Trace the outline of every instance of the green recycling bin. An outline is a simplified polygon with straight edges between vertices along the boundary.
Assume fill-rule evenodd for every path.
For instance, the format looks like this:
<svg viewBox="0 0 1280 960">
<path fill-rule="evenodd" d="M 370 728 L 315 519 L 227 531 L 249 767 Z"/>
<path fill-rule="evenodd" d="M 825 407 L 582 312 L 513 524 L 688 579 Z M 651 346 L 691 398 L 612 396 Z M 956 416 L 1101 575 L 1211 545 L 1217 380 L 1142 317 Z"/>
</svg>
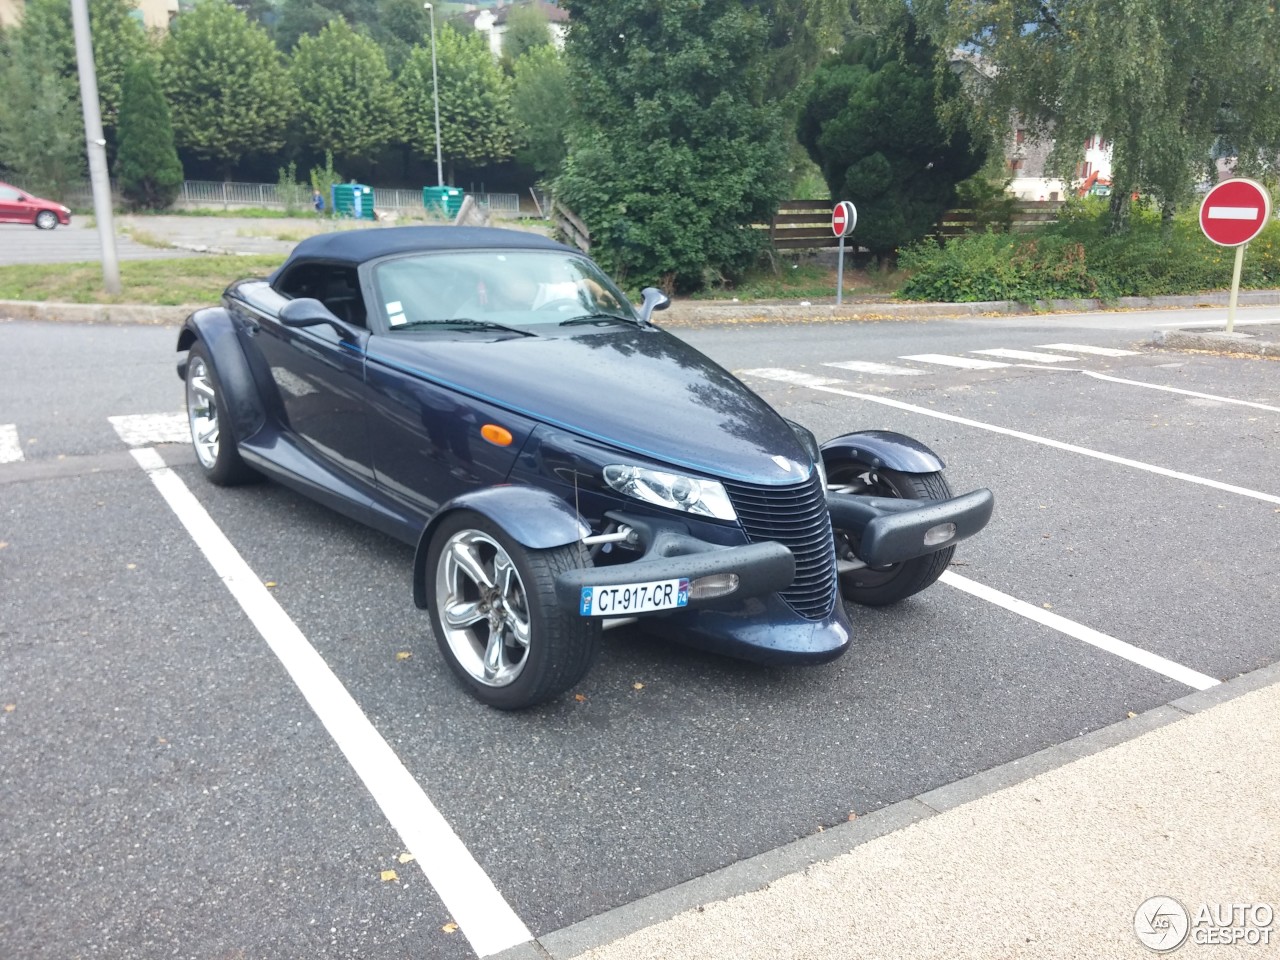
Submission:
<svg viewBox="0 0 1280 960">
<path fill-rule="evenodd" d="M 374 191 L 369 185 L 350 183 L 348 184 L 335 184 L 332 188 L 332 209 L 336 215 L 358 219 L 374 220 Z"/>
<path fill-rule="evenodd" d="M 424 208 L 433 213 L 442 213 L 449 218 L 455 218 L 460 211 L 464 198 L 464 192 L 461 188 L 448 186 L 423 187 L 423 196 Z"/>
</svg>

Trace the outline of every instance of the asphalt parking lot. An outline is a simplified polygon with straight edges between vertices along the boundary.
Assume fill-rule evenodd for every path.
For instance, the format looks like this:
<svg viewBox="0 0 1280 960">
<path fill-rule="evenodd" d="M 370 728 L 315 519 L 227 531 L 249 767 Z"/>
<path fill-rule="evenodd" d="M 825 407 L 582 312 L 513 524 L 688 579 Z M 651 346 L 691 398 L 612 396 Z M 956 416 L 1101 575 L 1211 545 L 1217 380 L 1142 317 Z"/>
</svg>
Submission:
<svg viewBox="0 0 1280 960">
<path fill-rule="evenodd" d="M 608 633 L 602 657 L 573 697 L 513 716 L 482 709 L 452 682 L 409 595 L 410 551 L 273 485 L 224 490 L 202 483 L 187 446 L 171 442 L 183 392 L 172 367 L 174 330 L 0 323 L 0 663 L 0 803 L 3 807 L 0 937 L 19 956 L 471 956 L 523 930 L 538 938 L 718 869 L 1280 660 L 1275 624 L 1280 563 L 1280 388 L 1274 360 L 1150 350 L 1148 320 L 1016 319 L 708 328 L 679 332 L 821 437 L 869 427 L 907 432 L 942 453 L 953 489 L 993 488 L 998 508 L 989 530 L 960 549 L 945 582 L 893 609 L 852 609 L 856 637 L 849 655 L 820 669 L 770 670 L 702 654 L 630 628 Z M 415 822 L 439 813 L 445 826 L 416 850 L 391 826 L 385 796 L 410 805 Z M 342 753 L 372 750 L 365 723 L 403 766 L 373 783 Z M 431 859 L 450 833 L 493 886 L 466 886 L 467 865 Z M 294 628 L 342 686 L 311 687 L 319 668 L 280 638 Z M 245 564 L 233 569 L 209 546 L 200 511 Z M 230 590 L 252 601 L 278 604 L 286 620 L 252 619 Z M 491 929 L 460 919 L 459 911 L 497 908 Z M 355 713 L 329 710 L 346 691 Z"/>
</svg>

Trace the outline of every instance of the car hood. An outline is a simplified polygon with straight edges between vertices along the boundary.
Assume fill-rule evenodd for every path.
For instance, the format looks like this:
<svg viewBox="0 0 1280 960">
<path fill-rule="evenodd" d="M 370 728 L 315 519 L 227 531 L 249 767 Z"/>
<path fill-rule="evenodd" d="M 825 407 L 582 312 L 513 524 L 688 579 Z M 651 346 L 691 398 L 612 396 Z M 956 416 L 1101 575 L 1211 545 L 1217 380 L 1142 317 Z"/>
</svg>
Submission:
<svg viewBox="0 0 1280 960">
<path fill-rule="evenodd" d="M 451 339 L 399 335 L 374 337 L 367 350 L 370 363 L 382 363 L 589 438 L 652 459 L 728 479 L 773 485 L 798 482 L 809 476 L 812 461 L 790 426 L 765 402 L 724 369 L 682 341 L 657 328 L 628 327 L 494 341 L 478 334 L 475 338 Z"/>
</svg>

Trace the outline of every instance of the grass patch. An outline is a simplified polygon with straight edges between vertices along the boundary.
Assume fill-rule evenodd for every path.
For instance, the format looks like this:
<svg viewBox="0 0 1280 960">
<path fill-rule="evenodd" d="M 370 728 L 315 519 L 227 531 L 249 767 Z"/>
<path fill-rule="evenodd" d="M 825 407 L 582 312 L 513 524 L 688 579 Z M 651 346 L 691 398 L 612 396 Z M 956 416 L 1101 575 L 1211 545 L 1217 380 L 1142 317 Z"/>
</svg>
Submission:
<svg viewBox="0 0 1280 960">
<path fill-rule="evenodd" d="M 159 212 L 163 215 L 172 216 L 262 219 L 295 219 L 306 214 L 300 211 L 290 212 L 284 209 L 272 209 L 257 207 L 245 207 L 232 209 L 210 208 L 174 208 Z"/>
<path fill-rule="evenodd" d="M 240 228 L 236 230 L 236 236 L 250 238 L 263 238 L 291 242 L 299 242 L 322 231 L 311 231 L 303 229 L 293 229 L 289 228 L 277 229 L 265 228 L 261 229 L 251 228 Z"/>
<path fill-rule="evenodd" d="M 215 256 L 120 262 L 122 293 L 116 296 L 106 294 L 102 285 L 102 268 L 98 262 L 45 265 L 25 265 L 0 267 L 0 300 L 83 303 L 123 303 L 161 306 L 215 303 L 229 282 L 251 276 L 265 276 L 283 262 L 284 256 Z"/>
<path fill-rule="evenodd" d="M 750 271 L 737 282 L 693 294 L 692 299 L 709 300 L 737 299 L 742 302 L 765 300 L 823 299 L 835 297 L 837 272 L 835 267 L 816 262 L 792 262 L 780 260 L 776 267 L 765 266 Z M 854 267 L 852 257 L 847 257 L 844 272 L 844 292 L 846 296 L 872 294 L 894 295 L 904 279 L 900 273 Z"/>
</svg>

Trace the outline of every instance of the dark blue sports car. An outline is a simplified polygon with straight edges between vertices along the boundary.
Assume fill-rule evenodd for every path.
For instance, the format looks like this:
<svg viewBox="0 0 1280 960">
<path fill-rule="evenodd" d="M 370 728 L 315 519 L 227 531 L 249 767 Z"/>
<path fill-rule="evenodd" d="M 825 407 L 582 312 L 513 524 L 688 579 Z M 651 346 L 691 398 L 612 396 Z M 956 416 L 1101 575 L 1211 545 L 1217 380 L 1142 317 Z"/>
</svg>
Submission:
<svg viewBox="0 0 1280 960">
<path fill-rule="evenodd" d="M 926 588 L 946 569 L 955 544 L 985 526 L 994 502 L 986 489 L 952 498 L 936 454 L 909 438 L 877 430 L 844 435 L 820 447 L 810 431 L 784 419 L 732 375 L 649 320 L 668 300 L 650 287 L 638 309 L 585 255 L 533 234 L 495 229 L 404 227 L 340 232 L 304 240 L 271 278 L 242 280 L 228 287 L 220 305 L 189 316 L 178 339 L 195 455 L 209 481 L 232 485 L 266 475 L 415 547 L 414 601 L 429 612 L 438 646 L 459 679 L 480 701 L 504 709 L 526 707 L 559 695 L 584 676 L 599 645 L 602 628 L 641 619 L 699 646 L 766 663 L 822 663 L 843 654 L 851 637 L 842 598 L 864 604 L 889 604 Z"/>
</svg>

